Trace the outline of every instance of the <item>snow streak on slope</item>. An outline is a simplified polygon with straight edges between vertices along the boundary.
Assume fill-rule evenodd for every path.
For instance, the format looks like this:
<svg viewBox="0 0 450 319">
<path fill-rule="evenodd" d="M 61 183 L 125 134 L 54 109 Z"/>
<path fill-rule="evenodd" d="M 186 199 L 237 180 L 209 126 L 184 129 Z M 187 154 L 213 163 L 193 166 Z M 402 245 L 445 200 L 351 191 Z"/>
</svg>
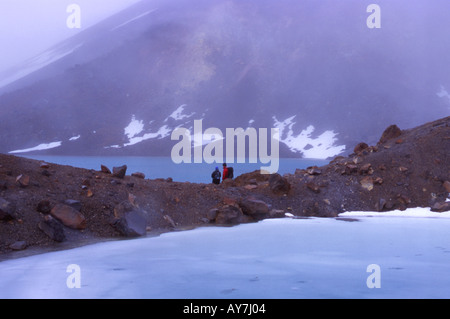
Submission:
<svg viewBox="0 0 450 319">
<path fill-rule="evenodd" d="M 0 88 L 4 86 L 20 79 L 54 62 L 74 52 L 82 46 L 84 45 L 81 43 L 76 46 L 70 49 L 64 49 L 60 48 L 50 49 L 46 51 L 35 57 L 28 60 L 15 71 L 10 71 L 2 76 L 4 77 L 0 82 Z"/>
<path fill-rule="evenodd" d="M 346 149 L 345 145 L 334 145 L 337 140 L 335 131 L 327 130 L 316 138 L 310 137 L 315 130 L 315 126 L 311 125 L 297 135 L 294 135 L 293 128 L 295 115 L 283 121 L 278 121 L 276 117 L 273 117 L 274 123 L 274 127 L 280 129 L 280 142 L 284 143 L 291 151 L 302 153 L 305 158 L 311 158 L 324 159 L 341 154 Z"/>
<path fill-rule="evenodd" d="M 119 148 L 134 145 L 147 140 L 156 138 L 161 139 L 168 137 L 171 133 L 175 127 L 171 128 L 168 124 L 164 124 L 158 128 L 156 132 L 147 130 L 143 120 L 136 119 L 136 115 L 132 115 L 131 121 L 124 129 L 124 133 L 128 140 L 128 142 L 123 144 L 122 146 L 117 144 L 115 145 L 107 146 L 104 148 Z M 167 123 L 170 118 L 176 121 L 180 121 L 191 117 L 196 113 L 186 114 L 185 113 L 186 104 L 182 104 L 167 117 L 165 119 L 162 123 Z M 155 121 L 152 121 L 148 124 L 151 124 Z"/>
<path fill-rule="evenodd" d="M 130 23 L 139 19 L 152 13 L 158 9 L 152 9 L 154 10 L 150 10 L 135 17 L 117 26 L 110 30 L 113 31 L 122 27 Z"/>
<path fill-rule="evenodd" d="M 62 142 L 60 141 L 57 142 L 47 143 L 40 144 L 36 146 L 31 148 L 18 150 L 8 152 L 11 154 L 24 153 L 35 151 L 46 150 L 54 148 L 59 147 L 62 145 Z"/>
</svg>

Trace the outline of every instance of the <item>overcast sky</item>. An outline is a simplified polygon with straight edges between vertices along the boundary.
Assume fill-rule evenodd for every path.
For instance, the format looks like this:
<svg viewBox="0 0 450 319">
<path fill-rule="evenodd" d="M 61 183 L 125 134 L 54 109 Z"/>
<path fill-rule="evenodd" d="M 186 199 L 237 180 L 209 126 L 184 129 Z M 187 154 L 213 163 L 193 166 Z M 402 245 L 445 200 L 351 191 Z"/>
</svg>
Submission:
<svg viewBox="0 0 450 319">
<path fill-rule="evenodd" d="M 43 51 L 54 44 L 83 30 L 109 16 L 141 0 L 0 0 L 0 71 L 1 71 Z M 67 25 L 67 20 L 71 13 L 67 13 L 67 7 L 72 4 L 77 4 L 81 10 L 81 29 L 70 29 Z"/>
</svg>

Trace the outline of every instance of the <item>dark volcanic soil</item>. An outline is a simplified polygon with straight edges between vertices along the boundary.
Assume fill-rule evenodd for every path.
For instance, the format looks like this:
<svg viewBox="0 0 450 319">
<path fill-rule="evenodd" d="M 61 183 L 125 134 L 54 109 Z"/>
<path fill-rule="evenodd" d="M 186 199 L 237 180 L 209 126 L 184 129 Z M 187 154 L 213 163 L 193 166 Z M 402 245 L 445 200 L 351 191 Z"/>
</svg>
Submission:
<svg viewBox="0 0 450 319">
<path fill-rule="evenodd" d="M 402 131 L 395 126 L 388 127 L 377 145 L 369 146 L 362 143 L 355 147 L 355 152 L 348 157 L 337 157 L 325 166 L 296 171 L 282 177 L 278 175 L 262 175 L 258 172 L 250 172 L 220 185 L 171 182 L 170 177 L 166 180 L 149 180 L 133 176 L 117 177 L 100 170 L 96 171 L 64 166 L 0 154 L 0 253 L 9 258 L 16 255 L 4 254 L 15 250 L 24 250 L 29 253 L 40 252 L 51 249 L 61 249 L 101 240 L 117 239 L 138 235 L 132 232 L 124 232 L 121 221 L 133 228 L 137 224 L 145 223 L 147 234 L 157 233 L 209 225 L 229 225 L 283 216 L 286 212 L 298 216 L 335 217 L 343 211 L 383 211 L 397 209 L 403 210 L 410 207 L 433 207 L 438 211 L 450 210 L 449 204 L 445 202 L 450 190 L 450 117 L 442 119 L 413 129 Z M 62 224 L 51 210 L 67 200 L 73 200 L 72 204 L 85 219 L 80 229 L 74 229 Z M 59 243 L 38 226 L 50 218 L 64 234 L 65 240 Z"/>
</svg>

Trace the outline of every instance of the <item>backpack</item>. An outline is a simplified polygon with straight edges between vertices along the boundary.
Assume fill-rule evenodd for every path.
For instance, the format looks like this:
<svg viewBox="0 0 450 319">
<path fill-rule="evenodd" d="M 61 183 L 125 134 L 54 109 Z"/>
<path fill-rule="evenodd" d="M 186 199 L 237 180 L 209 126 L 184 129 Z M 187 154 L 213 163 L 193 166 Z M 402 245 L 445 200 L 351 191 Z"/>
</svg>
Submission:
<svg viewBox="0 0 450 319">
<path fill-rule="evenodd" d="M 234 176 L 234 172 L 233 167 L 228 167 L 228 178 L 232 179 Z"/>
<path fill-rule="evenodd" d="M 219 171 L 214 171 L 212 175 L 212 178 L 216 180 L 220 179 L 221 175 Z"/>
</svg>

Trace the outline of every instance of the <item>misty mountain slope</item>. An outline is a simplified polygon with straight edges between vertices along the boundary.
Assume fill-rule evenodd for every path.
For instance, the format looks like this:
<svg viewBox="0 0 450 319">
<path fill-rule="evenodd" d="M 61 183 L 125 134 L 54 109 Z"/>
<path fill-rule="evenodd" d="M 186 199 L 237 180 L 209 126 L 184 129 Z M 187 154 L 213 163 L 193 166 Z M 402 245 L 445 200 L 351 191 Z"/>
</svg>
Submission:
<svg viewBox="0 0 450 319">
<path fill-rule="evenodd" d="M 381 29 L 368 29 L 366 6 L 355 0 L 337 4 L 332 1 L 218 1 L 144 1 L 84 31 L 59 46 L 73 51 L 3 89 L 0 99 L 0 152 L 20 151 L 47 143 L 61 142 L 60 146 L 39 152 L 62 154 L 97 154 L 168 155 L 175 142 L 170 140 L 170 134 L 177 126 L 192 129 L 194 120 L 203 120 L 203 128 L 216 127 L 224 131 L 228 127 L 280 128 L 282 156 L 334 155 L 351 150 L 360 141 L 374 143 L 387 125 L 394 123 L 406 128 L 449 115 L 450 107 L 450 80 L 444 66 L 450 63 L 446 48 L 450 46 L 445 31 L 449 23 L 442 12 L 450 7 L 447 2 L 437 1 L 435 5 L 412 5 L 407 7 L 380 0 L 383 24 Z M 125 129 L 136 122 L 140 129 L 128 135 Z"/>
</svg>

